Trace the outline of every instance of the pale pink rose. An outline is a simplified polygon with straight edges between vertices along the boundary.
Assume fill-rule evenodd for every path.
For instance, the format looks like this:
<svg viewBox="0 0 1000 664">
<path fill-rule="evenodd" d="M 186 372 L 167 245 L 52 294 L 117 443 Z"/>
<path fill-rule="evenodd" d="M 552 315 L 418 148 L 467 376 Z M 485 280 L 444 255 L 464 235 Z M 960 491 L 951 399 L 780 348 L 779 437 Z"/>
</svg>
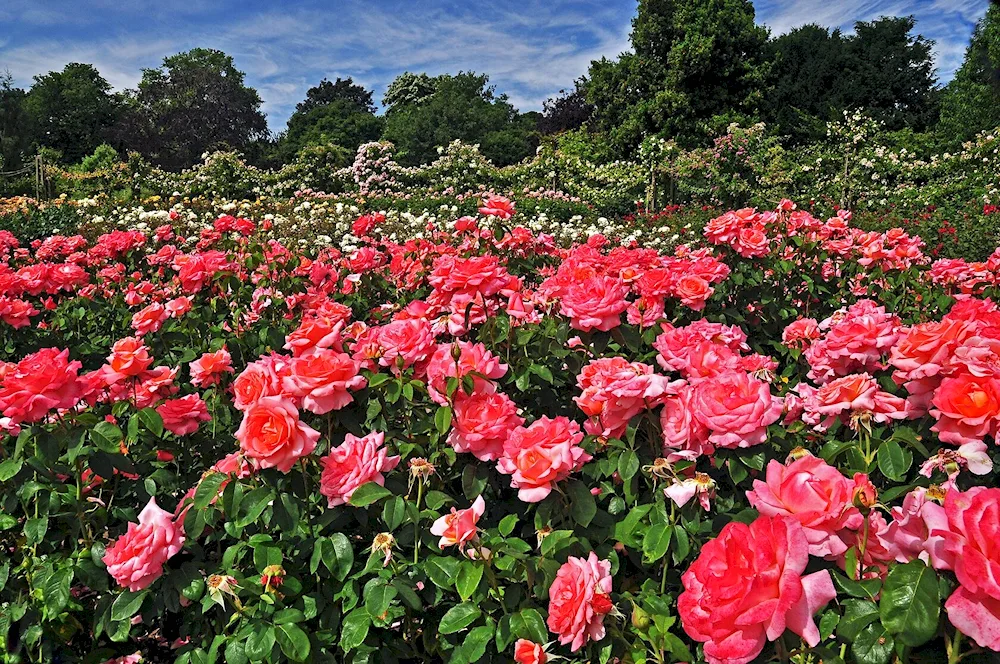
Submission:
<svg viewBox="0 0 1000 664">
<path fill-rule="evenodd" d="M 930 478 L 935 470 L 945 473 L 952 483 L 962 470 L 967 469 L 974 475 L 986 475 L 993 471 L 993 463 L 988 453 L 986 444 L 981 441 L 974 441 L 969 443 L 962 444 L 958 449 L 941 448 L 937 453 L 929 458 L 922 464 L 919 473 Z"/>
<path fill-rule="evenodd" d="M 177 399 L 167 400 L 156 408 L 156 412 L 160 415 L 165 429 L 177 436 L 183 436 L 196 432 L 200 423 L 212 420 L 205 403 L 198 394 L 191 394 Z"/>
<path fill-rule="evenodd" d="M 343 408 L 354 400 L 350 392 L 362 389 L 366 384 L 366 379 L 358 373 L 360 366 L 349 354 L 327 349 L 316 349 L 292 359 L 289 365 L 289 372 L 282 380 L 282 385 L 287 394 L 302 400 L 303 408 L 315 414 L 320 415 Z"/>
<path fill-rule="evenodd" d="M 690 404 L 695 419 L 709 430 L 708 440 L 717 447 L 742 448 L 763 443 L 766 438 L 768 426 L 778 420 L 782 413 L 782 401 L 771 395 L 769 385 L 743 372 L 729 372 L 699 382 L 694 388 Z"/>
<path fill-rule="evenodd" d="M 766 481 L 754 480 L 753 490 L 746 492 L 750 503 L 763 516 L 788 516 L 802 525 L 808 543 L 810 555 L 832 559 L 844 553 L 848 547 L 838 534 L 843 529 L 857 529 L 863 521 L 862 515 L 852 503 L 854 483 L 835 468 L 818 457 L 806 455 L 786 465 L 771 459 L 766 470 Z"/>
<path fill-rule="evenodd" d="M 668 397 L 661 412 L 660 419 L 663 436 L 663 451 L 668 457 L 679 452 L 691 452 L 696 456 L 712 453 L 715 449 L 708 439 L 709 431 L 695 416 L 690 403 L 695 390 L 689 385 L 682 385 L 677 390 L 677 394 Z"/>
<path fill-rule="evenodd" d="M 896 561 L 903 563 L 918 559 L 937 569 L 951 569 L 953 562 L 945 551 L 945 541 L 940 532 L 932 535 L 934 531 L 948 531 L 948 519 L 943 507 L 929 498 L 927 489 L 919 487 L 906 495 L 902 506 L 892 507 L 891 514 L 893 518 L 886 534 L 886 539 L 892 542 Z"/>
<path fill-rule="evenodd" d="M 514 429 L 524 424 L 524 420 L 517 413 L 517 406 L 507 395 L 500 393 L 477 393 L 470 396 L 461 396 L 456 400 L 453 413 L 452 428 L 448 437 L 448 443 L 454 447 L 457 452 L 469 452 L 482 461 L 494 461 L 503 454 L 504 443 Z"/>
<path fill-rule="evenodd" d="M 398 466 L 400 456 L 389 456 L 384 446 L 384 432 L 374 432 L 360 438 L 348 433 L 343 443 L 331 449 L 328 455 L 322 457 L 320 461 L 323 468 L 320 481 L 320 493 L 327 498 L 329 507 L 347 504 L 356 489 L 366 483 L 372 481 L 384 487 L 384 474 Z"/>
<path fill-rule="evenodd" d="M 470 508 L 461 510 L 451 508 L 451 512 L 435 520 L 431 528 L 431 534 L 440 537 L 439 548 L 443 549 L 447 546 L 458 546 L 461 551 L 467 544 L 476 539 L 478 533 L 477 522 L 485 511 L 485 503 L 482 496 L 478 496 Z"/>
<path fill-rule="evenodd" d="M 139 514 L 138 523 L 129 523 L 127 530 L 106 551 L 102 559 L 109 573 L 119 585 L 133 592 L 145 589 L 161 576 L 163 566 L 167 560 L 179 552 L 184 542 L 183 527 L 174 521 L 172 515 L 158 507 L 153 497 Z"/>
<path fill-rule="evenodd" d="M 527 427 L 519 427 L 513 430 L 504 444 L 503 456 L 497 462 L 498 471 L 511 477 L 511 486 L 518 489 L 518 497 L 525 502 L 540 502 L 552 491 L 554 484 L 567 478 L 592 458 L 579 446 L 585 436 L 576 423 L 562 416 L 553 419 L 543 416 Z"/>
<path fill-rule="evenodd" d="M 872 300 L 863 299 L 846 309 L 837 313 L 820 323 L 820 328 L 826 330 L 825 335 L 811 344 L 805 351 L 805 356 L 811 367 L 808 376 L 819 383 L 824 383 L 836 377 L 865 372 L 872 373 L 883 368 L 882 356 L 889 352 L 899 337 L 902 328 L 899 317 L 887 313 L 884 307 L 876 305 Z"/>
<path fill-rule="evenodd" d="M 261 398 L 247 408 L 236 436 L 245 455 L 259 469 L 274 467 L 286 474 L 299 459 L 312 453 L 320 436 L 319 433 L 300 421 L 297 409 L 291 401 L 284 397 L 275 396 Z"/>
<path fill-rule="evenodd" d="M 601 560 L 591 551 L 587 559 L 570 556 L 557 572 L 555 579 L 549 589 L 549 603 L 547 625 L 549 630 L 558 635 L 559 643 L 569 645 L 572 652 L 578 651 L 589 641 L 599 641 L 605 637 L 604 616 L 611 612 L 614 606 L 610 598 L 612 590 L 611 561 Z"/>
</svg>

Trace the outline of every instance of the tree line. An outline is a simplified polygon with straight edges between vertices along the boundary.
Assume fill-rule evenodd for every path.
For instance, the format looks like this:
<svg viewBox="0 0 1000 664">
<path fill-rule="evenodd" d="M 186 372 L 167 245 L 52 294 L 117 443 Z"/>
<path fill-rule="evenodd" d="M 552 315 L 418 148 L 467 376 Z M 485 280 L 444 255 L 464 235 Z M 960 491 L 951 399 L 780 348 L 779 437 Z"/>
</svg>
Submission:
<svg viewBox="0 0 1000 664">
<path fill-rule="evenodd" d="M 851 35 L 811 23 L 775 37 L 756 22 L 751 0 L 639 0 L 628 53 L 592 62 L 586 75 L 544 104 L 544 111 L 521 113 L 478 72 L 438 75 L 404 72 L 387 87 L 380 115 L 371 92 L 349 78 L 325 79 L 309 89 L 279 134 L 269 133 L 260 97 L 228 54 L 203 47 L 166 57 L 158 68 L 144 69 L 137 88 L 116 93 L 93 65 L 78 62 L 36 77 L 28 90 L 15 87 L 9 74 L 0 77 L 0 170 L 16 169 L 40 151 L 50 160 L 68 164 L 134 151 L 163 168 L 178 170 L 200 161 L 203 152 L 235 148 L 260 166 L 275 166 L 292 161 L 303 149 L 323 147 L 346 165 L 361 143 L 382 139 L 395 143 L 399 162 L 412 165 L 434 160 L 438 147 L 456 139 L 479 144 L 483 154 L 499 165 L 515 163 L 532 154 L 540 141 L 552 136 L 596 159 L 633 158 L 645 136 L 659 136 L 689 147 L 707 143 L 732 122 L 762 122 L 791 146 L 823 139 L 828 121 L 839 119 L 845 111 L 861 110 L 892 131 L 910 131 L 928 144 L 946 149 L 1000 124 L 1000 5 L 993 3 L 975 29 L 962 66 L 947 86 L 937 84 L 932 57 L 933 42 L 919 34 L 913 17 L 886 17 L 856 24 Z"/>
</svg>

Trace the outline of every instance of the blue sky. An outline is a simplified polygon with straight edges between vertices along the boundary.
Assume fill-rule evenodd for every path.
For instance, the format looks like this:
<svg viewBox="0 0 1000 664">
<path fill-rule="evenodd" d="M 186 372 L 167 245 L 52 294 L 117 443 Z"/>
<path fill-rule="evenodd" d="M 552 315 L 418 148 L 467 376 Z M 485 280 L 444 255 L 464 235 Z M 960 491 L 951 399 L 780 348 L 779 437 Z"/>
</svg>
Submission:
<svg viewBox="0 0 1000 664">
<path fill-rule="evenodd" d="M 590 60 L 626 51 L 636 0 L 523 0 L 506 2 L 479 0 L 268 0 L 0 0 L 0 71 L 9 70 L 18 84 L 28 86 L 34 75 L 56 69 L 71 61 L 93 63 L 116 89 L 135 86 L 143 68 L 157 66 L 164 56 L 198 46 L 217 48 L 231 54 L 251 85 L 259 89 L 272 130 L 280 130 L 306 89 L 323 78 L 350 77 L 374 90 L 379 101 L 388 83 L 401 71 L 425 71 L 431 74 L 469 70 L 488 73 L 499 91 L 506 92 L 520 110 L 540 110 L 542 101 L 584 74 Z M 755 0 L 757 19 L 777 34 L 809 22 L 849 29 L 855 20 L 868 20 L 883 15 L 915 15 L 918 31 L 937 42 L 935 53 L 939 79 L 948 81 L 959 66 L 975 22 L 984 14 L 989 0 Z"/>
</svg>

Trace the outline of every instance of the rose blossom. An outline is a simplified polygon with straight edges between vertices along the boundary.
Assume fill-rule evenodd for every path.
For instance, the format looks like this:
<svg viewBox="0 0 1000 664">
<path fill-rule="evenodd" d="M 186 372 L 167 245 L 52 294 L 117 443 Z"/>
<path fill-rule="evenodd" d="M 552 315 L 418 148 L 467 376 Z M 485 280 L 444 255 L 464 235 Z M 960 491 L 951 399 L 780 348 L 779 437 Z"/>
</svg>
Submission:
<svg viewBox="0 0 1000 664">
<path fill-rule="evenodd" d="M 459 380 L 458 392 L 464 392 L 461 379 L 473 372 L 481 375 L 472 376 L 474 393 L 492 393 L 497 389 L 493 381 L 507 374 L 508 366 L 502 362 L 482 344 L 459 341 L 454 344 L 439 344 L 431 357 L 426 368 L 428 393 L 438 405 L 447 405 L 449 401 L 447 391 L 448 378 L 453 377 Z"/>
<path fill-rule="evenodd" d="M 771 459 L 766 470 L 766 481 L 754 480 L 752 490 L 747 492 L 748 501 L 763 516 L 788 516 L 801 524 L 807 540 L 810 555 L 831 559 L 843 553 L 848 547 L 837 533 L 844 528 L 856 529 L 864 522 L 861 513 L 852 503 L 854 483 L 835 468 L 818 457 L 806 455 L 786 465 Z"/>
<path fill-rule="evenodd" d="M 137 376 L 145 371 L 152 364 L 153 359 L 149 354 L 149 350 L 140 339 L 133 337 L 126 337 L 115 342 L 113 346 L 111 355 L 107 357 L 108 365 L 106 372 L 108 384 L 124 378 Z"/>
<path fill-rule="evenodd" d="M 937 421 L 931 430 L 937 432 L 942 441 L 961 445 L 972 442 L 981 442 L 986 435 L 996 437 L 1000 412 L 1000 379 L 989 377 L 980 377 L 965 373 L 944 379 L 935 392 L 930 413 Z"/>
<path fill-rule="evenodd" d="M 482 461 L 494 461 L 503 454 L 504 443 L 514 429 L 523 425 L 524 421 L 517 413 L 517 406 L 507 395 L 500 393 L 477 393 L 470 396 L 459 396 L 454 405 L 452 428 L 448 437 L 448 442 L 458 452 L 469 452 Z"/>
<path fill-rule="evenodd" d="M 235 407 L 240 410 L 245 410 L 262 397 L 269 396 L 277 396 L 281 394 L 283 377 L 290 373 L 290 365 L 284 356 L 273 355 L 264 357 L 247 365 L 243 372 L 232 382 L 232 389 Z"/>
<path fill-rule="evenodd" d="M 817 646 L 821 637 L 812 616 L 835 597 L 836 593 L 828 569 L 801 576 L 809 561 L 808 542 L 800 524 L 791 518 L 761 516 L 749 525 L 734 521 L 727 524 L 718 537 L 703 545 L 698 557 L 682 577 L 684 590 L 678 598 L 678 610 L 684 630 L 692 639 L 704 643 L 704 655 L 709 664 L 747 664 L 761 653 L 766 642 L 776 640 L 788 629 L 802 637 L 809 646 Z"/>
<path fill-rule="evenodd" d="M 525 639 L 518 639 L 515 643 L 515 648 L 514 661 L 518 664 L 545 664 L 548 660 L 547 654 L 541 645 Z"/>
<path fill-rule="evenodd" d="M 14 424 L 24 422 L 33 423 L 43 418 L 52 411 L 73 408 L 83 395 L 84 381 L 77 376 L 82 365 L 80 361 L 68 361 L 69 349 L 46 348 L 26 356 L 4 374 L 0 389 L 0 412 Z"/>
<path fill-rule="evenodd" d="M 183 527 L 173 521 L 172 515 L 158 507 L 153 497 L 149 501 L 139 515 L 138 523 L 129 523 L 126 533 L 122 535 L 108 548 L 102 559 L 109 573 L 119 585 L 133 592 L 148 588 L 162 573 L 162 568 L 166 561 L 180 551 L 184 541 Z"/>
<path fill-rule="evenodd" d="M 629 307 L 625 299 L 627 290 L 621 280 L 607 275 L 595 275 L 578 282 L 571 283 L 562 297 L 560 304 L 560 314 L 571 318 L 570 326 L 575 329 L 586 331 L 594 330 L 608 331 L 620 325 L 620 314 Z"/>
<path fill-rule="evenodd" d="M 205 403 L 198 394 L 191 394 L 177 399 L 167 400 L 156 408 L 156 412 L 160 415 L 163 421 L 164 428 L 177 436 L 183 436 L 195 432 L 198 428 L 200 423 L 211 420 Z"/>
<path fill-rule="evenodd" d="M 562 416 L 553 419 L 543 416 L 527 427 L 515 428 L 504 443 L 503 456 L 497 461 L 497 469 L 501 474 L 511 475 L 511 486 L 518 489 L 518 497 L 525 502 L 540 502 L 551 492 L 554 484 L 567 478 L 571 473 L 580 468 L 592 458 L 579 445 L 585 437 L 578 424 Z"/>
<path fill-rule="evenodd" d="M 234 373 L 231 361 L 231 356 L 227 349 L 224 347 L 219 350 L 211 353 L 206 353 L 189 365 L 192 385 L 207 387 L 218 383 L 224 373 Z"/>
<path fill-rule="evenodd" d="M 579 651 L 589 640 L 599 641 L 605 637 L 605 629 L 603 623 L 604 616 L 612 611 L 613 605 L 609 597 L 612 590 L 611 561 L 601 560 L 591 551 L 587 559 L 570 556 L 557 572 L 555 579 L 549 589 L 549 603 L 547 625 L 550 631 L 558 635 L 559 642 L 564 645 L 570 644 L 571 652 Z"/>
<path fill-rule="evenodd" d="M 344 443 L 331 449 L 328 455 L 322 457 L 320 461 L 323 468 L 320 483 L 320 493 L 328 498 L 328 505 L 332 507 L 347 504 L 356 489 L 367 482 L 375 482 L 381 486 L 385 485 L 383 473 L 393 470 L 401 460 L 399 456 L 387 456 L 387 451 L 384 447 L 384 432 L 373 432 L 359 439 L 350 433 L 346 434 Z"/>
<path fill-rule="evenodd" d="M 315 414 L 320 415 L 343 408 L 353 401 L 353 397 L 348 390 L 360 390 L 366 386 L 366 379 L 358 373 L 359 363 L 348 354 L 326 349 L 316 349 L 293 359 L 290 363 L 289 374 L 282 379 L 282 385 L 289 395 L 302 399 L 303 408 Z"/>
<path fill-rule="evenodd" d="M 485 503 L 482 496 L 478 496 L 469 509 L 457 510 L 452 506 L 451 512 L 437 519 L 431 527 L 431 534 L 440 537 L 439 548 L 443 549 L 447 546 L 457 545 L 460 550 L 468 543 L 476 538 L 478 530 L 476 524 L 485 511 Z"/>
<path fill-rule="evenodd" d="M 260 469 L 275 467 L 282 472 L 287 473 L 299 459 L 312 453 L 321 434 L 300 421 L 297 410 L 287 398 L 277 396 L 263 397 L 247 408 L 236 436 L 245 455 Z"/>
<path fill-rule="evenodd" d="M 918 487 L 907 494 L 901 506 L 892 507 L 891 514 L 894 520 L 889 525 L 885 538 L 892 543 L 896 561 L 904 564 L 918 558 L 935 569 L 951 569 L 953 562 L 945 550 L 945 541 L 940 532 L 948 531 L 948 519 L 944 508 L 931 499 L 932 492 L 922 487 Z M 944 494 L 938 490 L 933 493 Z"/>
<path fill-rule="evenodd" d="M 1000 488 L 975 487 L 965 492 L 949 490 L 945 498 L 944 506 L 949 528 L 932 530 L 930 535 L 944 537 L 946 556 L 950 556 L 959 585 L 945 603 L 948 619 L 957 629 L 971 638 L 981 647 L 1000 652 L 1000 559 Z"/>
<path fill-rule="evenodd" d="M 769 384 L 751 377 L 748 373 L 731 371 L 699 382 L 694 388 L 690 404 L 695 419 L 709 430 L 708 440 L 717 447 L 742 448 L 763 443 L 766 438 L 767 427 L 778 419 L 782 412 L 782 400 L 771 396 Z"/>
<path fill-rule="evenodd" d="M 434 335 L 429 322 L 423 319 L 404 319 L 390 322 L 378 329 L 378 341 L 381 351 L 379 363 L 395 372 L 399 372 L 415 364 L 428 358 L 434 348 Z"/>
<path fill-rule="evenodd" d="M 143 336 L 148 333 L 158 331 L 167 317 L 167 313 L 163 305 L 157 302 L 154 302 L 138 312 L 132 317 L 131 324 L 137 336 Z"/>
</svg>

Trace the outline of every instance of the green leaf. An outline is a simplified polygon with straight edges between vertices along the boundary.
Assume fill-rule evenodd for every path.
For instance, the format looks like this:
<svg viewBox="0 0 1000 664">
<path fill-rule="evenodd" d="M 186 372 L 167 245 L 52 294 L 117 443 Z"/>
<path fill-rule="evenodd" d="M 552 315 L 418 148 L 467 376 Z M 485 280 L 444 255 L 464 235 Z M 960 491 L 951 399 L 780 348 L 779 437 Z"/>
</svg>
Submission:
<svg viewBox="0 0 1000 664">
<path fill-rule="evenodd" d="M 936 573 L 918 560 L 909 563 L 892 567 L 886 577 L 879 603 L 879 611 L 882 623 L 888 631 L 904 644 L 912 647 L 922 645 L 931 639 L 936 633 L 939 620 L 940 608 L 939 591 Z"/>
<path fill-rule="evenodd" d="M 138 592 L 124 591 L 114 600 L 111 609 L 111 620 L 115 622 L 125 620 L 131 619 L 140 608 L 142 603 L 147 595 L 149 594 L 149 590 L 136 591 Z"/>
<path fill-rule="evenodd" d="M 912 462 L 912 453 L 904 449 L 892 439 L 883 443 L 878 447 L 876 455 L 879 469 L 888 479 L 895 481 L 901 480 L 909 469 Z"/>
<path fill-rule="evenodd" d="M 457 574 L 459 570 L 460 561 L 454 558 L 437 556 L 429 556 L 423 564 L 424 570 L 428 576 L 435 584 L 443 589 L 450 589 L 457 579 Z"/>
<path fill-rule="evenodd" d="M 392 601 L 396 596 L 398 592 L 394 586 L 383 583 L 378 583 L 369 586 L 365 594 L 364 601 L 365 607 L 373 621 L 379 621 L 384 620 L 383 616 L 386 614 Z"/>
<path fill-rule="evenodd" d="M 521 611 L 513 616 L 511 622 L 512 628 L 519 638 L 524 638 L 541 644 L 546 642 L 549 636 L 547 627 L 545 622 L 538 610 L 531 608 Z"/>
<path fill-rule="evenodd" d="M 570 514 L 577 524 L 585 528 L 589 526 L 597 512 L 596 500 L 585 483 L 574 479 L 566 484 L 566 489 L 570 503 Z"/>
<path fill-rule="evenodd" d="M 875 622 L 863 629 L 853 643 L 852 652 L 857 664 L 888 664 L 895 644 L 892 636 L 888 633 L 880 622 Z"/>
<path fill-rule="evenodd" d="M 341 647 L 347 652 L 355 649 L 361 645 L 367 636 L 372 623 L 368 612 L 363 608 L 356 608 L 346 615 L 342 623 L 341 638 Z"/>
<path fill-rule="evenodd" d="M 464 603 L 455 606 L 448 610 L 442 618 L 439 627 L 439 633 L 444 634 L 453 634 L 467 627 L 481 615 L 481 611 L 476 605 L 469 603 Z"/>
<path fill-rule="evenodd" d="M 487 625 L 474 628 L 465 637 L 459 649 L 459 653 L 460 661 L 470 663 L 479 661 L 485 654 L 487 646 L 494 635 L 494 629 L 492 625 Z"/>
<path fill-rule="evenodd" d="M 200 481 L 194 493 L 193 508 L 196 510 L 200 510 L 206 507 L 218 496 L 220 487 L 230 476 L 217 472 L 211 472 Z"/>
<path fill-rule="evenodd" d="M 48 517 L 38 517 L 36 518 L 30 518 L 25 521 L 24 531 L 26 538 L 26 544 L 32 546 L 41 542 L 44 538 L 48 525 Z"/>
<path fill-rule="evenodd" d="M 306 661 L 310 653 L 310 644 L 309 639 L 305 632 L 299 627 L 292 623 L 285 623 L 276 627 L 276 639 L 282 651 L 287 657 L 293 661 L 299 662 Z"/>
<path fill-rule="evenodd" d="M 352 495 L 349 502 L 352 506 L 359 507 L 364 507 L 393 494 L 392 492 L 374 482 L 367 482 L 355 490 Z"/>
<path fill-rule="evenodd" d="M 440 435 L 447 433 L 451 425 L 453 415 L 451 407 L 446 406 L 440 406 L 435 414 L 435 427 Z"/>
<path fill-rule="evenodd" d="M 518 515 L 514 514 L 509 514 L 502 519 L 498 525 L 498 529 L 501 535 L 505 537 L 509 536 L 513 531 L 518 521 Z"/>
<path fill-rule="evenodd" d="M 640 462 L 635 452 L 631 450 L 624 450 L 619 458 L 618 467 L 618 471 L 620 476 L 623 481 L 628 482 L 638 471 L 640 467 Z"/>
<path fill-rule="evenodd" d="M 458 578 L 456 582 L 456 588 L 463 601 L 468 601 L 473 595 L 478 587 L 483 576 L 484 570 L 483 565 L 468 560 L 463 562 L 458 574 Z"/>
<path fill-rule="evenodd" d="M 139 411 L 138 416 L 140 421 L 144 428 L 154 434 L 157 438 L 162 437 L 164 429 L 163 420 L 159 413 L 154 408 L 148 407 Z"/>
<path fill-rule="evenodd" d="M 226 644 L 224 652 L 225 660 L 227 664 L 244 664 L 249 661 L 245 651 L 245 640 L 232 638 Z"/>
<path fill-rule="evenodd" d="M 274 627 L 270 626 L 257 625 L 247 636 L 244 650 L 247 657 L 253 662 L 263 661 L 269 657 L 276 640 Z"/>
<path fill-rule="evenodd" d="M 241 502 L 239 508 L 239 512 L 242 516 L 234 520 L 234 525 L 241 528 L 247 526 L 256 521 L 274 498 L 273 489 L 269 486 L 263 486 L 255 489 L 246 495 Z"/>
<path fill-rule="evenodd" d="M 874 621 L 879 619 L 879 613 L 878 606 L 872 601 L 857 599 L 847 599 L 842 601 L 843 615 L 837 626 L 837 635 L 848 641 L 854 641 L 862 630 Z"/>
<path fill-rule="evenodd" d="M 120 444 L 124 436 L 120 428 L 111 422 L 101 421 L 90 432 L 91 439 L 99 449 L 112 454 L 120 452 Z"/>
<path fill-rule="evenodd" d="M 0 482 L 6 482 L 18 474 L 23 466 L 23 461 L 19 459 L 8 459 L 1 463 L 0 464 Z"/>
<path fill-rule="evenodd" d="M 406 511 L 406 504 L 404 499 L 399 496 L 395 496 L 394 498 L 385 502 L 383 509 L 382 518 L 388 529 L 392 531 L 399 527 L 402 523 L 405 517 Z"/>
<path fill-rule="evenodd" d="M 349 575 L 354 563 L 354 553 L 349 539 L 342 533 L 336 533 L 326 540 L 327 544 L 323 554 L 323 563 L 338 581 L 343 581 Z"/>
<path fill-rule="evenodd" d="M 666 553 L 669 547 L 674 530 L 672 525 L 663 523 L 650 526 L 645 533 L 643 540 L 643 551 L 646 561 L 651 563 L 660 560 Z"/>
<path fill-rule="evenodd" d="M 44 587 L 45 606 L 50 616 L 56 616 L 67 606 L 70 598 L 70 590 L 74 574 L 72 568 L 63 568 L 52 573 L 46 581 Z"/>
</svg>

